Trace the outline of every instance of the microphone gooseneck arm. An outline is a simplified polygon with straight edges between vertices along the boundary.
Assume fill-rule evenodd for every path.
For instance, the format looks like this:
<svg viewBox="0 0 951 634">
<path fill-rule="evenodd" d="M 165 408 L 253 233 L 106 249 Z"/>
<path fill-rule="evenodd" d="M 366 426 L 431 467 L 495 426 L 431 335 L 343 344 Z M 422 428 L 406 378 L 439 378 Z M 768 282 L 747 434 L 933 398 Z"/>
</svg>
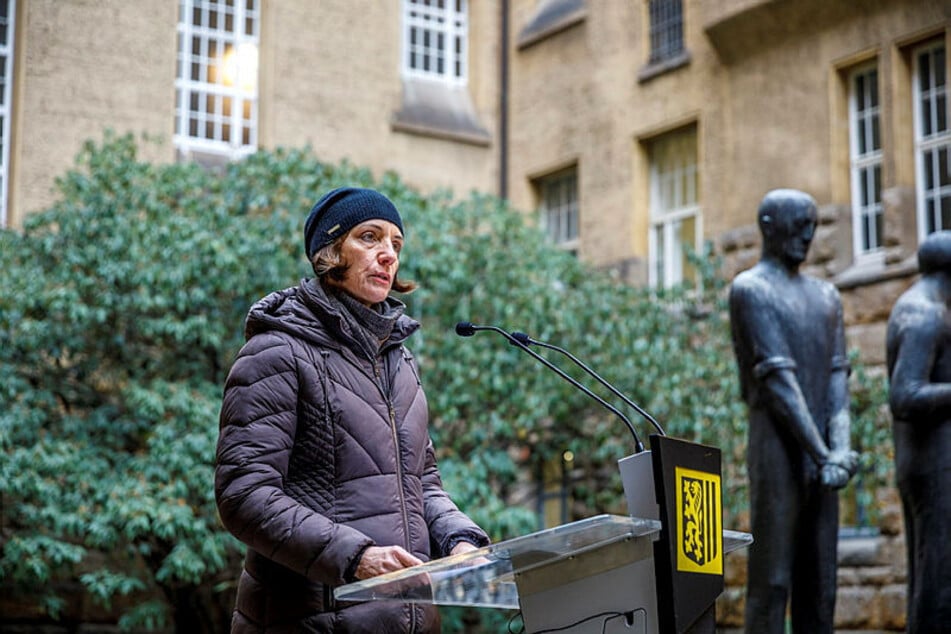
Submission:
<svg viewBox="0 0 951 634">
<path fill-rule="evenodd" d="M 556 345 L 536 340 L 522 332 L 514 332 L 510 335 L 525 346 L 534 345 L 553 350 L 566 356 L 573 362 L 637 412 L 655 428 L 660 435 L 665 436 L 665 432 L 655 418 L 587 365 L 570 352 Z"/>
<path fill-rule="evenodd" d="M 469 322 L 458 322 L 455 327 L 456 334 L 465 337 L 473 336 L 476 332 L 485 330 L 497 332 L 507 339 L 510 343 L 528 354 L 554 372 L 563 379 L 593 399 L 620 418 L 627 426 L 634 438 L 635 444 L 635 452 L 639 453 L 645 450 L 644 446 L 639 437 L 633 424 L 628 417 L 606 401 L 552 363 L 531 349 L 524 343 L 508 332 L 496 326 L 483 326 L 475 325 Z"/>
</svg>

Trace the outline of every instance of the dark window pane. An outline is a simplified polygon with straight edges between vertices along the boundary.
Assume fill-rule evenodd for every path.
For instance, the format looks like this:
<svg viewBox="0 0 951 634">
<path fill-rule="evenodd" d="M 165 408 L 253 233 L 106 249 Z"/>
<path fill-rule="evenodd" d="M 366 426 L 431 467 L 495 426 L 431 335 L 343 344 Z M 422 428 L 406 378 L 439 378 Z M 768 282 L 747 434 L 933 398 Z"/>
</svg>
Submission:
<svg viewBox="0 0 951 634">
<path fill-rule="evenodd" d="M 945 50 L 942 46 L 934 51 L 934 63 L 935 87 L 944 86 L 946 82 L 945 75 Z"/>
<path fill-rule="evenodd" d="M 876 248 L 881 247 L 883 243 L 882 238 L 884 227 L 884 220 L 882 211 L 878 211 L 874 217 L 876 239 L 874 244 L 870 244 L 870 248 Z"/>
<path fill-rule="evenodd" d="M 932 151 L 925 151 L 923 154 L 923 167 L 925 184 L 924 186 L 926 190 L 930 190 L 934 188 L 934 156 Z"/>
<path fill-rule="evenodd" d="M 860 156 L 864 154 L 868 151 L 867 142 L 867 135 L 865 121 L 863 118 L 858 118 L 855 123 L 856 127 L 856 134 L 858 145 L 857 151 Z"/>
<path fill-rule="evenodd" d="M 678 54 L 683 49 L 682 34 L 682 8 L 680 0 L 650 0 L 649 7 L 651 52 L 650 53 L 650 62 L 657 62 Z"/>
<path fill-rule="evenodd" d="M 951 173 L 949 173 L 949 153 L 951 153 L 951 148 L 946 147 L 942 149 L 937 149 L 938 161 L 938 172 L 937 174 L 939 187 L 942 187 L 951 185 Z"/>
<path fill-rule="evenodd" d="M 935 122 L 937 127 L 936 132 L 945 132 L 948 128 L 948 114 L 946 96 L 946 92 L 942 92 L 937 95 L 935 106 Z"/>
<path fill-rule="evenodd" d="M 932 135 L 933 128 L 931 118 L 931 106 L 932 102 L 929 100 L 923 100 L 921 103 L 921 127 L 922 136 L 926 137 Z"/>
<path fill-rule="evenodd" d="M 926 91 L 931 88 L 930 56 L 927 52 L 919 55 L 919 79 L 921 90 Z"/>
</svg>

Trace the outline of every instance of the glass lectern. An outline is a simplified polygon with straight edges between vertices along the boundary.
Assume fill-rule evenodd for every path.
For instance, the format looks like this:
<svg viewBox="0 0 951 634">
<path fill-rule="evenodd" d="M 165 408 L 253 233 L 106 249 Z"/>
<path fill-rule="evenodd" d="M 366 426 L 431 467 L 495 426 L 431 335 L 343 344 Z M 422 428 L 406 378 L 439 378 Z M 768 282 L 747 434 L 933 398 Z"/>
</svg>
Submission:
<svg viewBox="0 0 951 634">
<path fill-rule="evenodd" d="M 590 518 L 497 543 L 472 552 L 446 558 L 337 588 L 335 596 L 338 601 L 386 600 L 521 610 L 527 633 L 571 626 L 570 632 L 656 632 L 657 620 L 651 616 L 655 610 L 654 555 L 653 544 L 662 527 L 659 520 L 599 514 Z M 729 552 L 747 545 L 753 540 L 749 534 L 732 531 L 723 531 L 724 552 Z"/>
</svg>

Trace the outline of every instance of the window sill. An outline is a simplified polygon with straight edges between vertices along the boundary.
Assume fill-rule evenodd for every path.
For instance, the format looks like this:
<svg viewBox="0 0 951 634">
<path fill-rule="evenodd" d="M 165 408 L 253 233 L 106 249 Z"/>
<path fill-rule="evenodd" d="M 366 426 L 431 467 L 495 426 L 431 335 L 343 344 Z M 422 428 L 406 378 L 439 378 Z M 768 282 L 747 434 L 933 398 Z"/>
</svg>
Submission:
<svg viewBox="0 0 951 634">
<path fill-rule="evenodd" d="M 520 51 L 533 45 L 584 21 L 587 15 L 587 11 L 584 0 L 552 0 L 548 2 L 540 2 L 537 11 L 521 31 L 518 37 L 516 45 Z"/>
<path fill-rule="evenodd" d="M 837 275 L 832 280 L 837 288 L 841 290 L 846 290 L 874 284 L 897 278 L 912 276 L 918 273 L 917 256 L 915 255 L 899 260 L 890 260 L 887 253 L 881 257 L 858 261 Z"/>
<path fill-rule="evenodd" d="M 685 50 L 680 53 L 672 57 L 660 61 L 649 63 L 638 72 L 637 79 L 639 83 L 644 83 L 649 81 L 660 75 L 667 73 L 687 65 L 691 62 L 691 56 L 689 51 Z"/>
<path fill-rule="evenodd" d="M 391 128 L 395 131 L 437 138 L 481 146 L 488 146 L 491 142 L 491 136 L 478 119 L 469 94 L 464 86 L 451 86 L 440 82 L 413 78 L 404 78 L 401 110 L 394 113 L 391 120 Z"/>
</svg>

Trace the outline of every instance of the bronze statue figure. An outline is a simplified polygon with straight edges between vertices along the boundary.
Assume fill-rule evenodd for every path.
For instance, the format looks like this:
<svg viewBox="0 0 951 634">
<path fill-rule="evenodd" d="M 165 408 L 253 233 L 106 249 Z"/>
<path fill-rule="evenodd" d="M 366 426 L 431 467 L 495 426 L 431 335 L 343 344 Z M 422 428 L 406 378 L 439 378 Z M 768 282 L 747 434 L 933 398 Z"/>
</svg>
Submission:
<svg viewBox="0 0 951 634">
<path fill-rule="evenodd" d="M 848 383 L 849 365 L 846 354 L 841 300 L 833 284 L 800 273 L 817 226 L 817 206 L 812 197 L 801 191 L 780 189 L 767 192 L 757 213 L 763 243 L 761 259 L 754 267 L 737 275 L 731 285 L 729 299 L 733 344 L 738 366 L 742 394 L 749 411 L 748 465 L 753 542 L 749 555 L 745 625 L 747 634 L 783 634 L 787 603 L 789 603 L 794 634 L 832 633 L 836 587 L 838 520 L 838 489 L 844 487 L 857 468 L 858 454 L 851 449 Z"/>
<path fill-rule="evenodd" d="M 897 482 L 902 501 L 908 554 L 908 632 L 914 634 L 948 632 L 951 627 L 951 495 L 951 311 L 947 308 L 951 297 L 951 230 L 929 234 L 920 247 L 917 255 L 921 278 L 898 299 L 891 312 L 886 333 L 887 368 L 890 382 L 889 397 L 893 420 Z"/>
</svg>

